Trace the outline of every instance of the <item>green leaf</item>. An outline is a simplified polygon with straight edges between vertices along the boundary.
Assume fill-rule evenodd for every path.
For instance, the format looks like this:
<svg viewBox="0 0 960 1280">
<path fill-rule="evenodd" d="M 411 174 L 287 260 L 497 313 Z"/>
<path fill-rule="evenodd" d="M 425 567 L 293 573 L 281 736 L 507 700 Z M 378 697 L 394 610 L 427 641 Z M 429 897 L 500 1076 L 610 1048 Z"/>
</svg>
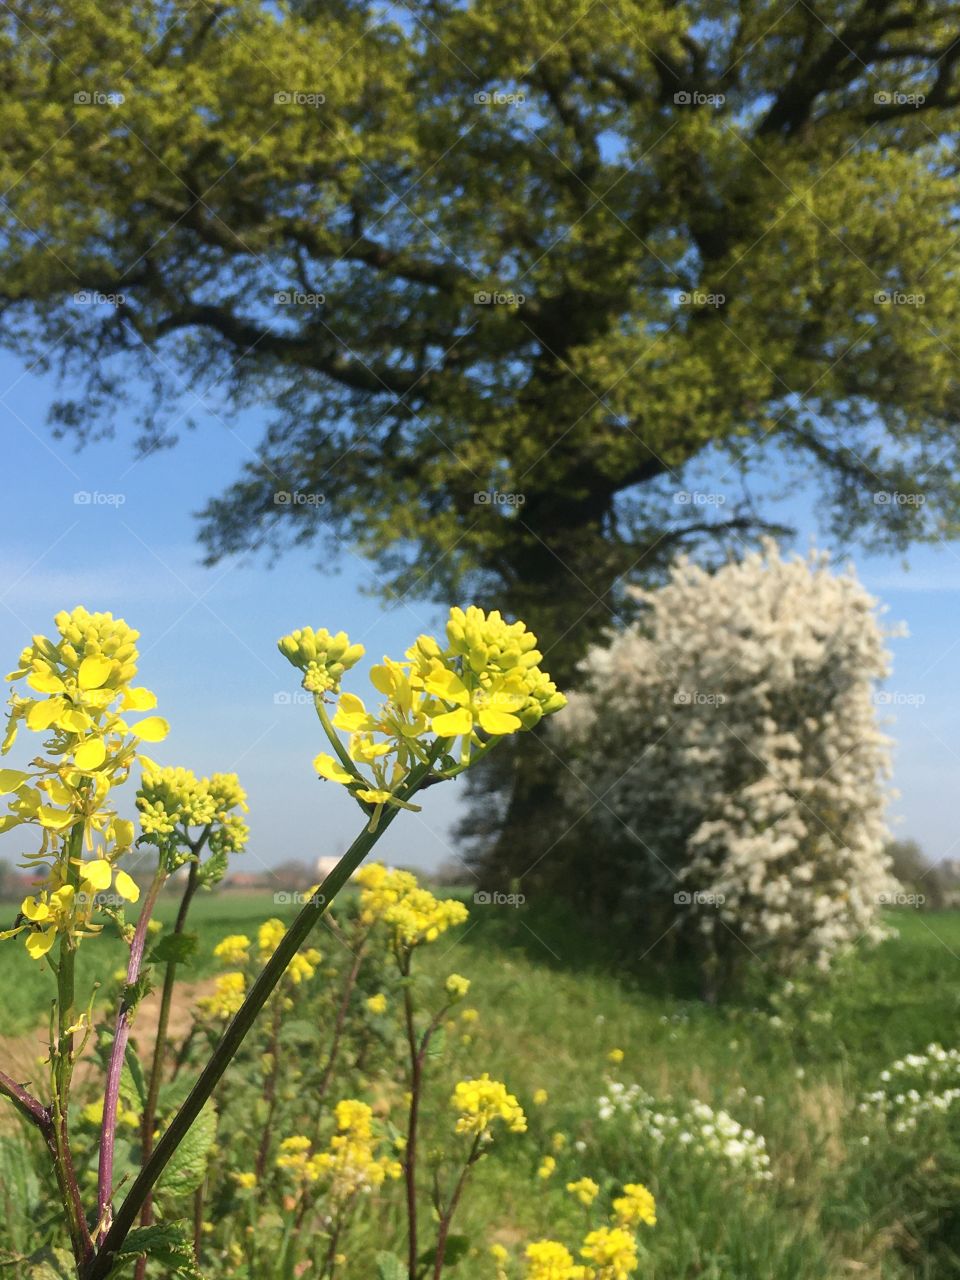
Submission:
<svg viewBox="0 0 960 1280">
<path fill-rule="evenodd" d="M 460 1234 L 450 1234 L 447 1238 L 444 1251 L 444 1265 L 449 1266 L 454 1266 L 469 1252 L 470 1242 L 467 1236 Z M 436 1246 L 423 1251 L 418 1260 L 422 1265 L 433 1264 L 436 1257 Z"/>
<path fill-rule="evenodd" d="M 381 1251 L 376 1254 L 375 1261 L 377 1272 L 377 1280 L 407 1280 L 407 1268 L 395 1254 Z"/>
<path fill-rule="evenodd" d="M 141 1064 L 131 1044 L 127 1043 L 120 1081 L 120 1097 L 133 1110 L 142 1111 L 145 1105 L 148 1091 Z"/>
<path fill-rule="evenodd" d="M 161 938 L 151 951 L 147 959 L 147 964 L 164 964 L 168 963 L 189 964 L 195 957 L 198 947 L 198 936 L 193 933 L 184 933 L 176 934 L 172 933 Z"/>
<path fill-rule="evenodd" d="M 439 1027 L 432 1036 L 429 1043 L 426 1056 L 429 1058 L 436 1058 L 442 1055 L 446 1046 L 447 1035 L 444 1027 Z"/>
<path fill-rule="evenodd" d="M 200 1186 L 205 1176 L 208 1156 L 216 1137 L 217 1123 L 217 1113 L 213 1102 L 208 1102 L 183 1139 L 157 1183 L 157 1191 L 172 1195 L 180 1195 L 193 1192 Z"/>
<path fill-rule="evenodd" d="M 17 1270 L 11 1273 L 18 1280 L 75 1280 L 76 1266 L 69 1251 L 54 1246 L 37 1252 L 26 1258 L 3 1258 L 0 1262 L 0 1267 L 16 1266 Z"/>
<path fill-rule="evenodd" d="M 21 1250 L 29 1248 L 37 1243 L 34 1219 L 40 1199 L 40 1183 L 34 1170 L 34 1156 L 25 1143 L 14 1137 L 0 1137 L 0 1213 L 3 1219 L 3 1234 L 5 1243 Z"/>
<path fill-rule="evenodd" d="M 166 1267 L 163 1274 L 169 1280 L 204 1280 L 197 1265 L 192 1245 L 183 1228 L 174 1223 L 166 1223 L 132 1230 L 117 1251 L 117 1260 L 107 1280 L 114 1280 L 126 1272 L 141 1255 Z"/>
</svg>

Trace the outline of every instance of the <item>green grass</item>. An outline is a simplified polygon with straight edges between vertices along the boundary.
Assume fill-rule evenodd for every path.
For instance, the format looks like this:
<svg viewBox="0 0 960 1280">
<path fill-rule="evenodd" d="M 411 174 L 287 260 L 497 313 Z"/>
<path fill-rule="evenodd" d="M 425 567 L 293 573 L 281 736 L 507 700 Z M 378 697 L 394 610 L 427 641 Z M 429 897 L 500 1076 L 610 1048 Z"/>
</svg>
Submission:
<svg viewBox="0 0 960 1280">
<path fill-rule="evenodd" d="M 462 973 L 473 981 L 467 1001 L 481 1016 L 449 1038 L 447 1052 L 432 1065 L 426 1124 L 447 1125 L 447 1097 L 456 1078 L 486 1070 L 518 1094 L 531 1119 L 527 1138 L 503 1137 L 477 1170 L 457 1224 L 479 1250 L 458 1274 L 465 1280 L 493 1276 L 482 1251 L 496 1239 L 514 1245 L 546 1234 L 576 1240 L 585 1215 L 562 1190 L 565 1180 L 587 1173 L 602 1182 L 605 1194 L 626 1180 L 646 1181 L 658 1196 L 660 1222 L 647 1236 L 651 1253 L 645 1274 L 689 1280 L 816 1280 L 852 1274 L 886 1280 L 960 1275 L 960 1267 L 918 1255 L 908 1262 L 891 1246 L 908 1228 L 881 1171 L 858 1172 L 858 1154 L 849 1150 L 848 1124 L 857 1098 L 890 1059 L 935 1041 L 956 1046 L 960 987 L 960 912 L 891 916 L 899 936 L 849 957 L 833 985 L 814 989 L 777 1025 L 759 987 L 757 997 L 711 1007 L 694 998 L 690 976 L 653 951 L 643 959 L 629 937 L 607 936 L 561 908 L 537 911 L 472 906 L 470 925 L 422 950 L 417 961 L 429 976 Z M 611 1074 L 659 1096 L 693 1096 L 725 1108 L 765 1134 L 775 1178 L 758 1191 L 744 1190 L 700 1171 L 645 1167 L 625 1135 L 597 1136 L 596 1099 Z M 212 972 L 211 949 L 227 932 L 252 932 L 267 915 L 292 916 L 294 908 L 278 908 L 267 894 L 216 894 L 199 897 L 190 923 L 202 942 L 191 980 Z M 50 979 L 16 941 L 0 946 L 4 1031 L 19 1034 L 44 1021 Z M 123 960 L 123 946 L 115 939 L 81 949 L 80 988 L 107 979 Z M 558 1130 L 570 1139 L 556 1177 L 546 1184 L 536 1177 L 536 1166 Z M 624 1050 L 624 1065 L 611 1068 L 606 1056 L 613 1047 Z M 160 906 L 160 918 L 171 919 L 177 900 L 169 895 Z M 549 1102 L 534 1108 L 532 1094 L 546 1088 Z"/>
</svg>

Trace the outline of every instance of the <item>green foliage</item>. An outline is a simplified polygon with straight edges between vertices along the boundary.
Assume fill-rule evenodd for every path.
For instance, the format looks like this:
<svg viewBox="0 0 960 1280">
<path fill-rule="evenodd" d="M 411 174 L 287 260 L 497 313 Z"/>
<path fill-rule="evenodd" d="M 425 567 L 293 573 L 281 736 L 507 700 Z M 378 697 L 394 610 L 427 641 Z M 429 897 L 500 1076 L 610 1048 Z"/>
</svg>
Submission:
<svg viewBox="0 0 960 1280">
<path fill-rule="evenodd" d="M 182 965 L 189 965 L 195 956 L 198 948 L 198 939 L 196 934 L 190 933 L 184 933 L 176 934 L 170 933 L 161 938 L 159 942 L 152 948 L 147 958 L 147 964 L 164 964 L 170 962 Z"/>
<path fill-rule="evenodd" d="M 40 1179 L 35 1171 L 36 1155 L 21 1139 L 0 1135 L 0 1208 L 4 1221 L 3 1244 L 12 1250 L 23 1251 L 34 1245 L 37 1237 L 37 1213 L 42 1200 Z"/>
<path fill-rule="evenodd" d="M 202 1184 L 206 1171 L 208 1159 L 217 1135 L 217 1111 L 213 1103 L 207 1103 L 168 1163 L 157 1184 L 157 1192 L 175 1197 L 193 1192 Z"/>
<path fill-rule="evenodd" d="M 389 589 L 452 593 L 455 583 L 507 587 L 507 608 L 529 607 L 546 639 L 575 656 L 608 615 L 620 575 L 655 572 L 664 557 L 703 534 L 749 535 L 758 519 L 735 485 L 720 519 L 672 502 L 710 458 L 732 476 L 775 463 L 818 469 L 833 531 L 895 544 L 956 530 L 959 500 L 954 368 L 960 333 L 955 224 L 956 3 L 801 4 L 559 0 L 436 0 L 426 22 L 358 0 L 277 5 L 239 0 L 225 13 L 200 6 L 169 23 L 169 5 L 12 0 L 0 39 L 3 331 L 17 350 L 47 359 L 52 348 L 90 382 L 86 395 L 58 406 L 59 425 L 88 435 L 97 409 L 123 417 L 132 360 L 158 392 L 144 424 L 144 445 L 167 440 L 177 378 L 227 387 L 233 406 L 262 399 L 278 406 L 277 418 L 243 477 L 205 513 L 210 555 L 333 532 L 378 558 Z M 336 502 L 276 502 L 276 493 L 320 496 L 335 484 Z M 922 494 L 926 502 L 874 504 L 875 492 Z"/>
<path fill-rule="evenodd" d="M 118 1252 L 118 1260 L 110 1275 L 110 1280 L 129 1273 L 137 1258 L 144 1256 L 165 1269 L 162 1274 L 174 1280 L 203 1280 L 203 1276 L 197 1265 L 192 1246 L 182 1228 L 177 1223 L 166 1223 L 132 1230 Z"/>
</svg>

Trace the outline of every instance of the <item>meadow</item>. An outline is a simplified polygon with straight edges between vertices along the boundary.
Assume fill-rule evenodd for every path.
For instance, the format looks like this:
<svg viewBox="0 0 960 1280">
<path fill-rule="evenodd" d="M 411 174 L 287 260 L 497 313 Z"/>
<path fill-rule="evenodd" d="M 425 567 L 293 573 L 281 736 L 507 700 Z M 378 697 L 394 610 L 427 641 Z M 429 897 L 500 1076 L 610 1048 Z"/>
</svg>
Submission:
<svg viewBox="0 0 960 1280">
<path fill-rule="evenodd" d="M 595 1178 L 602 1195 L 629 1180 L 643 1182 L 657 1197 L 657 1223 L 643 1232 L 640 1275 L 692 1280 L 806 1280 L 846 1276 L 920 1278 L 959 1275 L 951 1197 L 959 1184 L 949 1126 L 939 1125 L 935 1144 L 922 1128 L 912 1135 L 881 1134 L 858 1114 L 858 1102 L 891 1061 L 935 1043 L 953 1045 L 960 989 L 960 912 L 889 914 L 897 935 L 875 948 L 855 949 L 829 982 L 776 987 L 758 979 L 748 993 L 711 1007 L 697 997 L 693 975 L 655 949 L 641 959 L 628 933 L 597 929 L 561 906 L 479 907 L 465 894 L 471 918 L 417 955 L 421 983 L 441 982 L 451 969 L 470 978 L 469 1012 L 448 1022 L 446 1042 L 429 1061 L 424 1110 L 429 1125 L 444 1111 L 452 1084 L 470 1065 L 506 1082 L 528 1113 L 528 1133 L 500 1138 L 476 1170 L 456 1222 L 459 1253 L 448 1271 L 469 1280 L 497 1275 L 491 1245 L 517 1254 L 530 1239 L 582 1235 L 589 1212 L 564 1186 L 583 1177 Z M 750 1134 L 763 1135 L 770 1169 L 761 1179 L 745 1175 L 734 1161 L 654 1143 L 617 1118 L 601 1122 L 597 1102 L 613 1082 L 639 1086 L 661 1110 L 690 1099 L 727 1113 Z M 199 897 L 191 920 L 201 945 L 180 1000 L 208 989 L 219 967 L 212 950 L 224 935 L 252 933 L 266 916 L 292 917 L 293 909 L 277 908 L 269 894 L 220 892 Z M 269 1201 L 249 1198 L 221 1214 L 201 1253 L 204 1275 L 301 1275 L 279 1257 L 274 1272 L 238 1267 L 244 1230 L 271 1228 Z M 45 1018 L 46 977 L 19 947 L 2 951 L 5 1021 L 20 1047 Z M 353 1247 L 339 1274 L 356 1280 L 374 1275 L 374 1247 L 403 1241 L 400 1207 L 377 1203 L 360 1208 L 353 1226 Z M 124 947 L 108 940 L 81 950 L 81 983 L 109 982 Z M 334 962 L 326 977 L 343 969 L 338 942 L 323 925 L 312 941 Z M 224 1100 L 248 1069 L 241 1062 L 219 1089 Z M 224 1134 L 222 1121 L 218 1149 L 242 1146 L 245 1135 Z M 166 894 L 158 918 L 169 923 L 177 900 Z M 14 1124 L 6 1113 L 0 1130 L 10 1141 Z"/>
</svg>

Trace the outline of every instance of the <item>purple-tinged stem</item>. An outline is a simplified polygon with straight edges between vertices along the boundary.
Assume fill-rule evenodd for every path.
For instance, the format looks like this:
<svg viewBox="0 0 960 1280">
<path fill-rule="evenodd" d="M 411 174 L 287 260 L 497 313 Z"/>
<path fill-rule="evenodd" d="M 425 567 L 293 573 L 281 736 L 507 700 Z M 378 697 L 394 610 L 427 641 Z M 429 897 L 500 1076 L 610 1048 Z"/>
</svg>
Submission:
<svg viewBox="0 0 960 1280">
<path fill-rule="evenodd" d="M 126 994 L 120 1005 L 108 1068 L 105 1090 L 99 1155 L 98 1200 L 98 1239 L 102 1239 L 109 1227 L 112 1212 L 113 1165 L 120 1084 L 127 1043 L 129 1038 L 131 1004 Z M 138 982 L 142 965 L 148 927 L 160 890 L 166 878 L 166 873 L 158 869 L 144 901 L 131 945 L 126 977 L 128 990 Z"/>
<path fill-rule="evenodd" d="M 35 1124 L 46 1134 L 52 1127 L 52 1119 L 49 1111 L 21 1085 L 17 1083 L 5 1073 L 0 1070 L 0 1093 L 10 1099 L 20 1114 Z"/>
</svg>

